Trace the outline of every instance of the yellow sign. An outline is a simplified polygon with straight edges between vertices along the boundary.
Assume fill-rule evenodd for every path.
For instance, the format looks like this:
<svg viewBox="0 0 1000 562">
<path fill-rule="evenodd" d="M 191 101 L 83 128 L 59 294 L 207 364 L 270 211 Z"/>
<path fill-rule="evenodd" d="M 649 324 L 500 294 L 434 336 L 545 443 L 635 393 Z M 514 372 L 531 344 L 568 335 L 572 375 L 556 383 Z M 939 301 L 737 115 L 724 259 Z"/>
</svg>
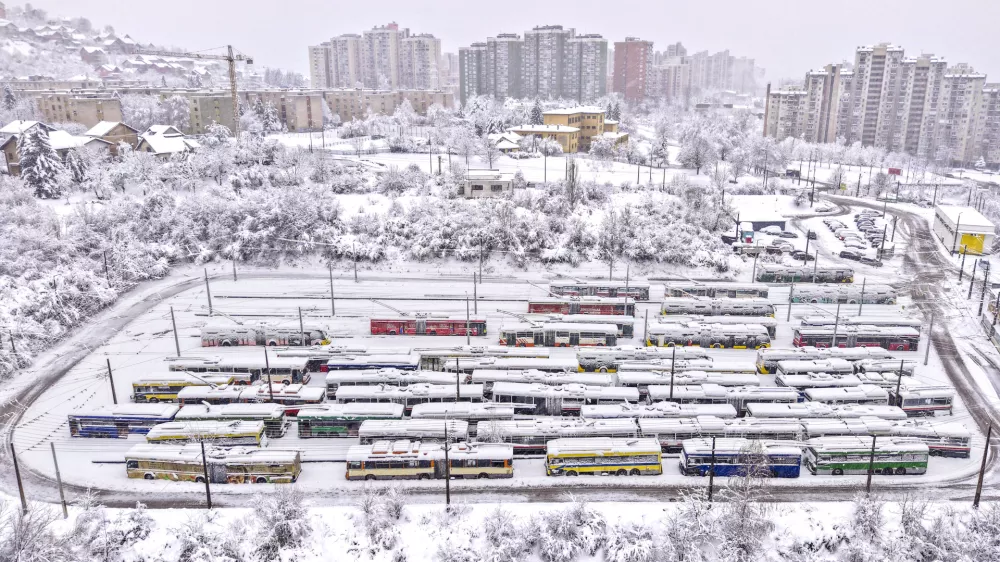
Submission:
<svg viewBox="0 0 1000 562">
<path fill-rule="evenodd" d="M 840 189 L 842 190 L 846 190 L 847 188 L 847 187 L 846 183 L 841 183 L 840 185 Z"/>
</svg>

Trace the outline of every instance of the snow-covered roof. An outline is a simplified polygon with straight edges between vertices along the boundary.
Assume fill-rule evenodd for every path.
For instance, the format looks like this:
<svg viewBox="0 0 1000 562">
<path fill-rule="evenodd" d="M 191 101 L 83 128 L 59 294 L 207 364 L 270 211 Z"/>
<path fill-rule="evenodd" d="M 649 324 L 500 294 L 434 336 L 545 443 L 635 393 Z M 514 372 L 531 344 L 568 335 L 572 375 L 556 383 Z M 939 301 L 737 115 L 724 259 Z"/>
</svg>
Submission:
<svg viewBox="0 0 1000 562">
<path fill-rule="evenodd" d="M 57 130 L 50 131 L 48 136 L 51 147 L 55 150 L 64 150 L 76 148 L 95 143 L 94 146 L 105 145 L 111 145 L 106 141 L 100 139 L 87 136 L 76 136 L 64 131 Z"/>
<path fill-rule="evenodd" d="M 170 154 L 191 151 L 200 148 L 200 144 L 194 139 L 188 139 L 181 136 L 150 135 L 141 137 L 140 144 L 144 142 L 149 145 L 154 154 Z"/>
<path fill-rule="evenodd" d="M 496 147 L 501 150 L 510 150 L 519 148 L 519 145 L 517 143 L 504 139 L 496 143 Z"/>
<path fill-rule="evenodd" d="M 507 140 L 516 143 L 524 137 L 514 132 L 509 131 L 502 133 L 495 133 L 488 135 L 489 140 L 493 142 L 493 143 L 497 143 L 502 140 Z"/>
<path fill-rule="evenodd" d="M 146 137 L 157 135 L 170 137 L 171 136 L 179 136 L 183 137 L 185 135 L 180 130 L 173 126 L 165 125 L 151 125 L 148 129 L 143 132 L 141 136 Z"/>
<path fill-rule="evenodd" d="M 554 132 L 566 133 L 579 132 L 579 128 L 562 125 L 540 125 L 524 124 L 517 126 L 511 128 L 514 130 L 523 133 L 556 133 Z"/>
<path fill-rule="evenodd" d="M 113 129 L 119 125 L 122 125 L 134 132 L 138 132 L 136 130 L 123 123 L 115 121 L 116 122 L 108 121 L 102 121 L 84 133 L 85 136 L 92 137 L 102 137 L 110 134 Z"/>
<path fill-rule="evenodd" d="M 84 49 L 83 50 L 91 54 L 100 53 L 104 53 L 106 52 L 102 49 L 98 47 L 90 47 L 86 46 L 82 48 Z"/>
<path fill-rule="evenodd" d="M 629 133 L 621 132 L 603 132 L 599 137 L 614 140 L 618 140 L 627 137 Z"/>
<path fill-rule="evenodd" d="M 543 115 L 569 115 L 581 113 L 604 113 L 605 109 L 595 106 L 578 106 L 574 107 L 543 111 Z"/>
<path fill-rule="evenodd" d="M 981 227 L 993 229 L 995 225 L 988 219 L 972 207 L 945 205 L 938 205 L 936 208 L 936 215 L 945 217 L 954 226 L 957 222 L 959 227 Z"/>
<path fill-rule="evenodd" d="M 54 128 L 39 121 L 25 120 L 20 120 L 18 121 L 13 121 L 2 128 L 0 128 L 0 134 L 5 135 L 17 135 L 21 134 L 37 125 L 41 126 L 47 130 L 54 130 Z"/>
</svg>

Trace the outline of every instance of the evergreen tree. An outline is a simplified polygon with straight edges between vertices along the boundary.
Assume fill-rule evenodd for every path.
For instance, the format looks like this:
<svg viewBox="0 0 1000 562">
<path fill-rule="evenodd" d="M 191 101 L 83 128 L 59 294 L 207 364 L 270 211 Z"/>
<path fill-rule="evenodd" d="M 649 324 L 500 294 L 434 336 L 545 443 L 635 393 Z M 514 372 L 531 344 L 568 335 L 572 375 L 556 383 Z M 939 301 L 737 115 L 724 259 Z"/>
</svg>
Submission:
<svg viewBox="0 0 1000 562">
<path fill-rule="evenodd" d="M 66 166 L 70 174 L 73 183 L 80 185 L 86 180 L 88 167 L 89 167 L 87 162 L 80 153 L 78 149 L 73 149 L 68 152 L 66 160 Z"/>
<path fill-rule="evenodd" d="M 3 98 L 2 103 L 4 109 L 9 111 L 13 110 L 17 103 L 17 99 L 12 89 L 9 84 L 5 84 L 3 90 Z"/>
<path fill-rule="evenodd" d="M 540 100 L 536 98 L 530 114 L 530 123 L 533 125 L 539 125 L 543 124 L 543 114 L 541 105 Z"/>
<path fill-rule="evenodd" d="M 615 101 L 612 110 L 612 120 L 620 122 L 621 118 L 621 109 L 619 101 Z"/>
<path fill-rule="evenodd" d="M 18 149 L 22 178 L 27 185 L 33 188 L 36 196 L 43 198 L 55 198 L 60 196 L 59 175 L 65 170 L 57 154 L 50 144 L 47 133 L 40 127 L 34 127 L 23 134 L 19 140 Z"/>
<path fill-rule="evenodd" d="M 610 119 L 609 120 L 613 119 L 613 108 L 614 110 L 613 102 L 609 100 L 606 107 L 605 112 L 606 119 Z"/>
</svg>

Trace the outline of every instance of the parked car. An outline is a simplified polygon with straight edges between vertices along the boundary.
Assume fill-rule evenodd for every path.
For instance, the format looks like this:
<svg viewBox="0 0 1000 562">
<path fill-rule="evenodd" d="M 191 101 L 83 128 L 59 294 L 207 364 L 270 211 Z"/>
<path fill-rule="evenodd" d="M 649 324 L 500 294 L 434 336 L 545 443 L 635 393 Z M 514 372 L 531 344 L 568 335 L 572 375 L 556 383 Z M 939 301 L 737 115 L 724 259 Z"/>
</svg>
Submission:
<svg viewBox="0 0 1000 562">
<path fill-rule="evenodd" d="M 760 232 L 771 235 L 780 235 L 782 231 L 780 227 L 771 225 L 773 226 L 767 226 L 761 229 Z"/>
<path fill-rule="evenodd" d="M 813 231 L 810 230 L 807 235 L 808 240 L 816 240 L 817 238 L 817 232 Z"/>
<path fill-rule="evenodd" d="M 850 260 L 857 261 L 862 257 L 860 253 L 854 251 L 848 250 L 844 250 L 839 253 L 839 257 Z"/>
<path fill-rule="evenodd" d="M 775 246 L 768 246 L 764 247 L 764 251 L 768 254 L 773 255 L 780 255 L 784 253 L 784 248 Z"/>
<path fill-rule="evenodd" d="M 798 238 L 798 234 L 792 231 L 782 231 L 778 236 L 782 238 L 796 239 Z"/>
<path fill-rule="evenodd" d="M 835 211 L 837 208 L 828 204 L 821 204 L 814 209 L 818 213 L 826 213 Z"/>
<path fill-rule="evenodd" d="M 845 240 L 844 247 L 849 248 L 866 249 L 867 245 L 863 241 L 854 239 Z"/>
<path fill-rule="evenodd" d="M 796 260 L 805 261 L 814 261 L 815 257 L 811 254 L 809 254 L 801 250 L 795 250 L 790 253 L 790 257 Z"/>
<path fill-rule="evenodd" d="M 874 267 L 882 267 L 882 262 L 876 259 L 868 257 L 861 257 L 858 261 L 863 264 L 865 264 Z"/>
</svg>

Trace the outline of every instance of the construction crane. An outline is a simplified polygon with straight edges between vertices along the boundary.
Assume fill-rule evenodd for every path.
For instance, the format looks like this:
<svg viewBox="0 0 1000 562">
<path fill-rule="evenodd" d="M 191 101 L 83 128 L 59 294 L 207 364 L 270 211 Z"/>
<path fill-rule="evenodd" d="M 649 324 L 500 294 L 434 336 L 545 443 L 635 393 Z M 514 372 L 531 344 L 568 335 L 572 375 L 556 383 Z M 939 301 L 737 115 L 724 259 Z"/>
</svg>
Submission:
<svg viewBox="0 0 1000 562">
<path fill-rule="evenodd" d="M 234 115 L 234 131 L 237 138 L 239 137 L 240 121 L 236 74 L 236 62 L 241 61 L 249 65 L 253 65 L 253 57 L 242 54 L 235 54 L 232 46 L 227 44 L 227 54 L 223 55 L 149 50 L 140 50 L 135 53 L 143 55 L 188 58 L 206 60 L 222 60 L 227 61 Z"/>
</svg>

